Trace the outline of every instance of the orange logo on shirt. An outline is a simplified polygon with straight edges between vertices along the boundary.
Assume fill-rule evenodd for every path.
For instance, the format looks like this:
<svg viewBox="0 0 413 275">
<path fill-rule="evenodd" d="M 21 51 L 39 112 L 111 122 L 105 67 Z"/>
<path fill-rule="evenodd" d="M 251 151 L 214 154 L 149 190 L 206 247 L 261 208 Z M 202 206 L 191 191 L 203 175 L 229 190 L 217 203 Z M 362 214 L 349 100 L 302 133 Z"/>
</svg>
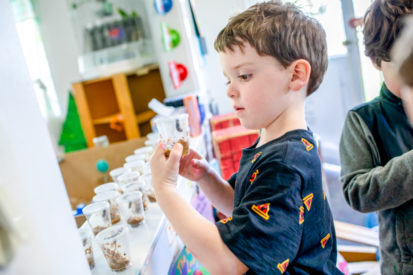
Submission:
<svg viewBox="0 0 413 275">
<path fill-rule="evenodd" d="M 302 142 L 305 146 L 307 151 L 309 151 L 314 148 L 313 144 L 312 144 L 308 141 L 306 139 L 302 138 L 301 140 Z"/>
<path fill-rule="evenodd" d="M 253 160 L 252 159 L 251 163 L 254 163 L 262 153 L 263 152 L 258 152 L 260 153 L 255 154 Z"/>
<path fill-rule="evenodd" d="M 221 220 L 219 221 L 224 224 L 225 224 L 230 221 L 232 220 L 232 216 L 229 217 Z"/>
<path fill-rule="evenodd" d="M 323 195 L 325 201 L 326 199 L 326 194 L 325 190 L 323 190 Z"/>
<path fill-rule="evenodd" d="M 257 205 L 259 206 L 253 205 L 251 208 L 253 211 L 266 220 L 268 220 L 270 218 L 269 213 L 270 207 L 270 203 L 264 203 L 266 204 Z"/>
<path fill-rule="evenodd" d="M 280 271 L 282 274 L 286 271 L 289 264 L 289 259 L 288 259 L 283 262 L 278 264 L 277 267 Z"/>
<path fill-rule="evenodd" d="M 320 241 L 322 248 L 326 248 L 325 247 L 327 243 L 330 238 L 330 234 L 326 234 L 328 235 L 325 237 Z"/>
<path fill-rule="evenodd" d="M 250 179 L 250 184 L 252 184 L 255 180 L 259 172 L 258 168 L 252 175 Z"/>
<path fill-rule="evenodd" d="M 304 212 L 305 210 L 303 206 L 302 206 L 298 209 L 300 209 L 299 222 L 299 224 L 302 224 L 304 221 Z"/>
<path fill-rule="evenodd" d="M 306 207 L 308 211 L 310 211 L 312 203 L 313 197 L 314 196 L 312 192 L 310 195 L 309 195 L 304 198 L 303 199 L 304 204 Z"/>
</svg>

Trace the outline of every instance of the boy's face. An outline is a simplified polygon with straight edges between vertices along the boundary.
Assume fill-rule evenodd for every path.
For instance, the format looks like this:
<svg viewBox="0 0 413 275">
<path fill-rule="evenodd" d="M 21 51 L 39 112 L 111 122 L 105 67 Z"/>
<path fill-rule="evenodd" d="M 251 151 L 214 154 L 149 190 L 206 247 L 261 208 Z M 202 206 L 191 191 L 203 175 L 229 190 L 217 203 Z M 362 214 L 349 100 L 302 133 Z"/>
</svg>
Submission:
<svg viewBox="0 0 413 275">
<path fill-rule="evenodd" d="M 401 91 L 401 94 L 405 111 L 412 126 L 413 124 L 413 87 L 405 86 L 404 86 Z"/>
<path fill-rule="evenodd" d="M 220 52 L 219 54 L 224 73 L 228 81 L 227 95 L 231 100 L 234 108 L 243 126 L 250 129 L 259 129 L 268 127 L 273 122 L 285 111 L 290 102 L 289 86 L 292 75 L 288 68 L 286 70 L 273 56 L 260 56 L 252 46 L 248 43 L 244 43 L 243 51 L 238 47 L 234 47 L 232 51 Z"/>
</svg>

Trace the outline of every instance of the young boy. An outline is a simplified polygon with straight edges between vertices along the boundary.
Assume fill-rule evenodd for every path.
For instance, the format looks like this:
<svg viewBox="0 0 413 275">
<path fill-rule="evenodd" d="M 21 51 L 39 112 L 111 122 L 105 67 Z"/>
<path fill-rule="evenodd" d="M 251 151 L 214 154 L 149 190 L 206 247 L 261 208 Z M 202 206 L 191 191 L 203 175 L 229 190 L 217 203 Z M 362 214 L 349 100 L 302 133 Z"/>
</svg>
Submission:
<svg viewBox="0 0 413 275">
<path fill-rule="evenodd" d="M 260 137 L 254 145 L 243 150 L 239 171 L 226 182 L 211 169 L 198 153 L 192 151 L 182 158 L 182 145 L 176 144 L 168 159 L 164 157 L 164 151 L 161 144 L 157 147 L 151 160 L 151 166 L 155 191 L 160 206 L 182 240 L 209 272 L 216 274 L 341 274 L 336 267 L 336 244 L 333 220 L 321 183 L 321 167 L 313 135 L 307 128 L 304 115 L 304 102 L 306 97 L 317 89 L 321 82 L 327 66 L 326 42 L 324 30 L 316 21 L 306 16 L 293 5 L 277 2 L 256 4 L 232 19 L 216 38 L 215 47 L 219 53 L 224 73 L 228 81 L 227 93 L 243 126 L 247 128 L 261 130 Z M 178 173 L 197 183 L 213 204 L 229 217 L 214 224 L 209 222 L 181 199 L 175 188 Z"/>
<path fill-rule="evenodd" d="M 341 173 L 344 195 L 350 206 L 356 210 L 363 212 L 378 211 L 380 234 L 381 256 L 381 266 L 382 274 L 413 274 L 413 130 L 408 121 L 400 97 L 402 84 L 390 56 L 390 49 L 401 28 L 403 17 L 408 14 L 412 13 L 413 1 L 387 0 L 375 0 L 369 8 L 364 19 L 364 41 L 366 49 L 366 55 L 370 57 L 374 66 L 383 73 L 384 81 L 380 92 L 380 96 L 370 102 L 361 105 L 349 111 L 344 127 L 340 144 L 340 154 L 342 169 Z"/>
<path fill-rule="evenodd" d="M 392 58 L 394 61 L 396 67 L 403 83 L 404 84 L 401 90 L 401 96 L 403 101 L 404 109 L 405 109 L 411 125 L 413 125 L 413 14 L 405 19 L 405 26 L 401 35 L 397 40 L 392 50 Z"/>
</svg>

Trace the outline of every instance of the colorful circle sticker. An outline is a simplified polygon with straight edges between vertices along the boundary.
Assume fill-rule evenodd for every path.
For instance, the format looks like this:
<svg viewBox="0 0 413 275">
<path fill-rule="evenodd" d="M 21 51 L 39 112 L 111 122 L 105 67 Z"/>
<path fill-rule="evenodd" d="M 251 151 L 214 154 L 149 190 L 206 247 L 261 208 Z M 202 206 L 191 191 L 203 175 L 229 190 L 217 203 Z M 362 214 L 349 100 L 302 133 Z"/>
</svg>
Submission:
<svg viewBox="0 0 413 275">
<path fill-rule="evenodd" d="M 164 49 L 167 53 L 168 52 L 172 51 L 172 49 L 177 47 L 179 44 L 181 40 L 179 33 L 175 30 L 170 28 L 169 27 L 167 24 L 163 23 L 161 25 L 162 38 Z"/>
<path fill-rule="evenodd" d="M 162 15 L 168 13 L 172 8 L 173 3 L 172 0 L 154 0 L 155 9 L 157 12 L 157 13 Z"/>
<path fill-rule="evenodd" d="M 169 72 L 174 88 L 177 89 L 181 86 L 183 81 L 187 78 L 188 74 L 188 71 L 186 67 L 182 64 L 180 64 L 174 61 L 170 61 L 168 62 Z"/>
</svg>

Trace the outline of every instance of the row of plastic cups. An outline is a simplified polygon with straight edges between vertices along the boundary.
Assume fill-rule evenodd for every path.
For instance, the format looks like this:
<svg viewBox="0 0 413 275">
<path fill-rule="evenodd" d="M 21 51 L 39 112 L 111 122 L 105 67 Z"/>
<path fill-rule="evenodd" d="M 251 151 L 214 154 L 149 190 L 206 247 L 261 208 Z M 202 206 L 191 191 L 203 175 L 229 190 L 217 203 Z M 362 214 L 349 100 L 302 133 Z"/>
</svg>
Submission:
<svg viewBox="0 0 413 275">
<path fill-rule="evenodd" d="M 121 219 L 132 228 L 137 226 L 145 220 L 142 192 L 137 191 L 121 194 L 114 192 L 109 192 L 100 194 L 94 197 L 94 202 L 83 209 L 83 212 L 92 231 L 95 236 L 101 231 L 109 227 L 113 224 L 118 223 Z"/>
</svg>

